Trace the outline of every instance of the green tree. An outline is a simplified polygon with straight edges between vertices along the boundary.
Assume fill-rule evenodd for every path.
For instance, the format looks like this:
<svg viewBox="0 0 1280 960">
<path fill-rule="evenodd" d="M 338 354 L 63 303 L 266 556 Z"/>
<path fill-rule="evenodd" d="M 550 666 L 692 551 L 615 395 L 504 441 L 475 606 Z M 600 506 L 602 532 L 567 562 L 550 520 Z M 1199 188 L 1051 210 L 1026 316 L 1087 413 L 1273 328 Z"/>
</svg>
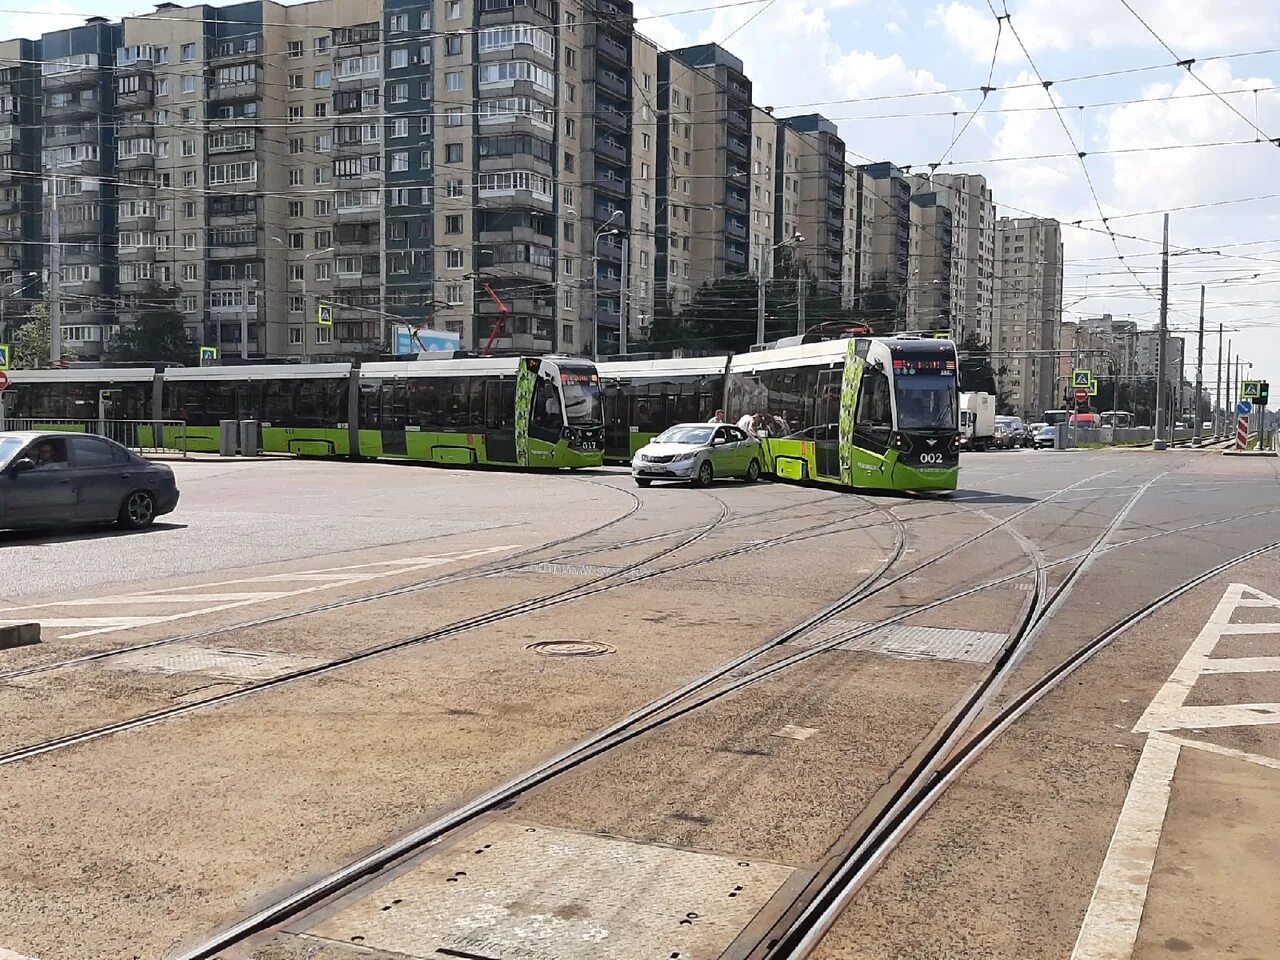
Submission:
<svg viewBox="0 0 1280 960">
<path fill-rule="evenodd" d="M 50 355 L 50 322 L 46 300 L 40 300 L 33 304 L 26 321 L 15 330 L 13 336 L 12 365 L 18 369 L 35 369 L 48 366 Z"/>
<path fill-rule="evenodd" d="M 177 290 L 170 290 L 153 296 L 141 304 L 137 322 L 121 329 L 108 346 L 107 356 L 111 361 L 152 363 L 163 362 L 196 366 L 199 354 L 198 345 L 187 334 L 182 316 L 175 307 Z"/>
</svg>

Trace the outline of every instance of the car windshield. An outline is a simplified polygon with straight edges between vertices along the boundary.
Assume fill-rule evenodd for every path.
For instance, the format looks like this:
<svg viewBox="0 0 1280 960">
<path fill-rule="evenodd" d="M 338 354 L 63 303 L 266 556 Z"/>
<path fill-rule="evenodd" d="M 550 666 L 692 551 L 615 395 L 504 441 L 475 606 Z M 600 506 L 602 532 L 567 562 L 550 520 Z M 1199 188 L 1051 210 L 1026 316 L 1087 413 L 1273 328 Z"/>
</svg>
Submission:
<svg viewBox="0 0 1280 960">
<path fill-rule="evenodd" d="M 562 374 L 561 380 L 565 403 L 565 414 L 567 422 L 572 425 L 599 424 L 603 422 L 601 395 L 601 391 L 598 379 L 592 379 L 576 374 Z"/>
<path fill-rule="evenodd" d="M 668 443 L 698 445 L 704 445 L 710 442 L 715 428 L 703 426 L 676 426 L 670 428 L 654 439 L 656 443 Z"/>
<path fill-rule="evenodd" d="M 9 461 L 23 448 L 24 441 L 16 437 L 0 437 L 0 469 L 8 465 Z"/>
<path fill-rule="evenodd" d="M 899 429 L 956 429 L 957 423 L 955 378 L 931 373 L 918 373 L 914 375 L 895 377 Z"/>
</svg>

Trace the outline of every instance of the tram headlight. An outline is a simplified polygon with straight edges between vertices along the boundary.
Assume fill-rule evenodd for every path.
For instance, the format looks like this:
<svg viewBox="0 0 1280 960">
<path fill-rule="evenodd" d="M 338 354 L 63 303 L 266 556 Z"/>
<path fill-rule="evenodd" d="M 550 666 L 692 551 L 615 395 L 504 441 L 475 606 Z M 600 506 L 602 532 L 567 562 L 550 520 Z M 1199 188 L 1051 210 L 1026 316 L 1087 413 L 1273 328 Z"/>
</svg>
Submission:
<svg viewBox="0 0 1280 960">
<path fill-rule="evenodd" d="M 904 452 L 908 452 L 912 449 L 912 445 L 908 437 L 904 434 L 900 432 L 894 432 L 891 438 L 891 446 L 895 449 Z"/>
<path fill-rule="evenodd" d="M 960 434 L 954 434 L 952 437 L 948 445 L 949 451 L 953 453 L 958 453 L 962 444 L 962 438 Z"/>
</svg>

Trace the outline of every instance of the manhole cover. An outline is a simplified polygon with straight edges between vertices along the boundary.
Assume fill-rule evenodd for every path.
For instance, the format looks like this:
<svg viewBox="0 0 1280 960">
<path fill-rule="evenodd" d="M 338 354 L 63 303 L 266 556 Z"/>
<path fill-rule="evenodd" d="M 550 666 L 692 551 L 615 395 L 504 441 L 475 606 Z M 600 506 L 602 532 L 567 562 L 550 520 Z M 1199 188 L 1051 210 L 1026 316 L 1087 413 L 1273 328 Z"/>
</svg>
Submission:
<svg viewBox="0 0 1280 960">
<path fill-rule="evenodd" d="M 556 640 L 540 641 L 526 645 L 525 649 L 542 656 L 555 657 L 591 657 L 615 653 L 617 649 L 607 643 L 576 639 L 562 639 Z"/>
</svg>

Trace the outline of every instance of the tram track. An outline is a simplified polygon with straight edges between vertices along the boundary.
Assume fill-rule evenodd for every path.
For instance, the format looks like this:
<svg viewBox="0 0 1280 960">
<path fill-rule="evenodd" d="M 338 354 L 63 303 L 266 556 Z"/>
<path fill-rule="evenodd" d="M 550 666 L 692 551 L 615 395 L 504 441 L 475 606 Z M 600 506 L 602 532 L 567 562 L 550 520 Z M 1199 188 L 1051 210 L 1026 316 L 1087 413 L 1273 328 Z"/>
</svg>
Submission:
<svg viewBox="0 0 1280 960">
<path fill-rule="evenodd" d="M 208 941 L 177 955 L 179 960 L 217 957 L 224 949 L 279 926 L 303 912 L 336 897 L 362 881 L 410 857 L 460 827 L 509 804 L 528 791 L 603 754 L 743 688 L 849 641 L 1026 575 L 1025 569 L 951 594 L 818 643 L 760 668 L 738 673 L 762 657 L 906 579 L 1006 526 L 1044 502 L 1032 504 L 888 579 L 884 578 L 905 550 L 905 524 L 887 507 L 883 511 L 895 520 L 899 533 L 892 555 L 843 596 L 781 634 L 675 690 L 656 699 L 523 774 L 458 807 L 439 818 L 227 928 Z M 1047 564 L 1026 538 L 1014 537 L 1031 557 L 1035 586 L 1024 605 L 1023 624 L 1030 624 L 1041 610 L 1040 599 L 1046 588 Z M 1104 471 L 1063 488 L 1060 494 L 1113 471 Z"/>
<path fill-rule="evenodd" d="M 85 730 L 18 747 L 0 754 L 0 767 L 98 740 L 105 737 L 146 727 L 200 710 L 208 709 L 290 683 L 326 674 L 380 656 L 443 639 L 611 590 L 766 548 L 849 531 L 828 519 L 783 535 L 697 557 L 669 566 L 646 570 L 640 569 L 703 540 L 727 520 L 730 510 L 723 500 L 710 494 L 722 508 L 718 517 L 685 540 L 604 574 L 553 593 L 521 601 L 418 634 L 390 641 L 251 683 L 215 695 L 159 709 Z M 108 651 L 86 656 L 95 660 L 117 655 L 122 651 Z M 866 515 L 865 511 L 838 523 L 854 523 Z M 897 551 L 890 562 L 900 556 L 904 537 L 899 536 Z M 903 522 L 889 514 L 898 526 Z M 868 526 L 860 523 L 854 530 Z"/>
</svg>

